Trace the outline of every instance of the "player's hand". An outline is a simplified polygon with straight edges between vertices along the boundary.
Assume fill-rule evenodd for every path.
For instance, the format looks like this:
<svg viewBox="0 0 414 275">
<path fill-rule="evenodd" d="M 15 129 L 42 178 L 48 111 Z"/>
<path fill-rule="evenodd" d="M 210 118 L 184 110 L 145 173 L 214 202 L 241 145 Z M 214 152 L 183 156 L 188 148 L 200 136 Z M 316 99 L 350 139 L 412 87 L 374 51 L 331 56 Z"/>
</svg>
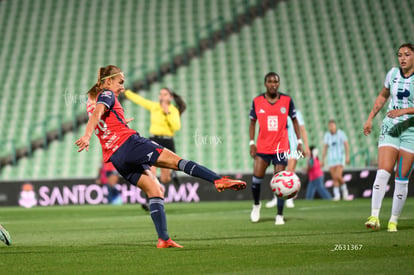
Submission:
<svg viewBox="0 0 414 275">
<path fill-rule="evenodd" d="M 310 148 L 308 147 L 306 147 L 305 150 L 305 157 L 307 157 L 307 158 L 311 156 Z"/>
<path fill-rule="evenodd" d="M 364 127 L 364 135 L 367 136 L 371 133 L 372 124 L 372 120 L 370 119 L 368 119 L 365 124 Z"/>
<path fill-rule="evenodd" d="M 128 118 L 130 119 L 125 119 L 125 120 L 127 124 L 135 119 L 133 118 Z"/>
<path fill-rule="evenodd" d="M 78 151 L 79 152 L 83 151 L 85 149 L 87 151 L 88 151 L 89 145 L 89 138 L 86 136 L 82 136 L 82 137 L 78 139 L 75 143 L 79 148 Z"/>
<path fill-rule="evenodd" d="M 399 109 L 395 110 L 392 110 L 387 112 L 387 116 L 391 118 L 395 118 L 401 116 L 405 114 L 405 110 L 403 109 Z"/>
<path fill-rule="evenodd" d="M 346 156 L 346 161 L 345 159 L 346 164 L 350 164 L 350 160 L 349 156 Z"/>
<path fill-rule="evenodd" d="M 160 103 L 164 113 L 167 114 L 170 112 L 169 109 L 169 104 L 165 101 L 161 101 Z"/>
<path fill-rule="evenodd" d="M 254 160 L 257 152 L 257 148 L 255 144 L 251 144 L 253 145 L 250 145 L 250 155 Z"/>
</svg>

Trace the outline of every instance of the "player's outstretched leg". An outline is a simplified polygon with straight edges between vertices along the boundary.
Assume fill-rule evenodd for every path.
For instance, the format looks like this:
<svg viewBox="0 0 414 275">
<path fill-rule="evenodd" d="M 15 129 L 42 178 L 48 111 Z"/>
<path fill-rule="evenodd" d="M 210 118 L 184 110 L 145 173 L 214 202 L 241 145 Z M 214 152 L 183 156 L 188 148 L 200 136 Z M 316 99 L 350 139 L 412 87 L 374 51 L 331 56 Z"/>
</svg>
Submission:
<svg viewBox="0 0 414 275">
<path fill-rule="evenodd" d="M 5 244 L 10 246 L 12 242 L 9 232 L 3 227 L 0 224 L 0 240 L 4 242 Z"/>
<path fill-rule="evenodd" d="M 231 189 L 236 191 L 246 188 L 246 184 L 244 181 L 228 178 L 230 177 L 221 177 L 211 170 L 193 161 L 181 159 L 181 158 L 171 151 L 165 148 L 164 148 L 160 155 L 155 164 L 156 166 L 161 167 L 173 169 L 182 171 L 191 176 L 198 177 L 215 184 L 216 189 L 220 192 L 226 189 Z"/>
<path fill-rule="evenodd" d="M 211 170 L 193 161 L 181 159 L 178 163 L 178 169 L 185 172 L 187 174 L 192 176 L 201 178 L 214 183 L 216 189 L 220 192 L 226 189 L 231 189 L 236 191 L 246 188 L 246 183 L 243 181 L 229 178 L 228 176 L 221 177 Z"/>
</svg>

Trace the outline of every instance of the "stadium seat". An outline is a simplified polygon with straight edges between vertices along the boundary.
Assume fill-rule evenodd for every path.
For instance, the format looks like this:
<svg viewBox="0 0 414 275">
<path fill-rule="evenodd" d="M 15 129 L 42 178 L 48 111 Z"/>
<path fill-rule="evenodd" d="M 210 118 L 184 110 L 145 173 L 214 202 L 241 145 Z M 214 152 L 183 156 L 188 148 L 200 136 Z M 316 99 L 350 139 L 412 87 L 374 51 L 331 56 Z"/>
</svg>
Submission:
<svg viewBox="0 0 414 275">
<path fill-rule="evenodd" d="M 370 156 L 375 159 L 379 119 L 373 127 L 373 134 L 368 137 L 362 135 L 361 128 L 381 87 L 387 70 L 396 65 L 395 52 L 398 46 L 412 37 L 413 29 L 409 19 L 413 11 L 409 1 L 366 0 L 330 1 L 279 1 L 275 9 L 268 10 L 265 14 L 215 46 L 191 61 L 189 65 L 178 69 L 175 74 L 166 76 L 160 83 L 153 84 L 144 95 L 155 100 L 162 85 L 172 87 L 186 100 L 188 107 L 182 118 L 182 129 L 176 134 L 177 152 L 184 157 L 197 160 L 218 171 L 250 171 L 252 163 L 246 144 L 248 140 L 249 110 L 253 97 L 264 91 L 263 76 L 269 71 L 277 71 L 281 77 L 281 90 L 292 96 L 297 107 L 303 112 L 311 144 L 323 146 L 323 134 L 327 129 L 327 121 L 334 117 L 338 122 L 338 126 L 348 134 L 353 155 L 368 148 Z M 219 1 L 201 0 L 180 1 L 173 0 L 164 5 L 162 0 L 146 1 L 123 0 L 116 4 L 110 0 L 75 1 L 49 0 L 24 2 L 20 1 L 0 1 L 0 28 L 2 32 L 0 61 L 5 69 L 0 79 L 3 84 L 0 113 L 1 127 L 4 141 L 14 139 L 17 147 L 26 146 L 29 138 L 41 138 L 43 121 L 47 119 L 46 130 L 58 129 L 60 122 L 72 121 L 75 115 L 85 112 L 85 93 L 94 83 L 98 66 L 115 63 L 126 70 L 145 63 L 150 72 L 157 69 L 157 60 L 168 61 L 169 55 L 157 58 L 173 44 L 184 41 L 188 48 L 196 45 L 196 33 L 213 20 L 222 16 L 228 23 L 244 11 L 244 0 Z M 83 131 L 83 125 L 78 131 L 65 135 L 61 141 L 52 142 L 48 147 L 35 152 L 31 158 L 19 160 L 17 167 L 6 166 L 0 170 L 0 180 L 31 178 L 76 177 L 95 177 L 101 158 L 99 145 L 96 140 L 89 153 L 78 154 L 73 144 Z M 126 100 L 123 104 L 127 114 L 137 119 L 130 125 L 148 137 L 149 113 Z M 223 143 L 196 146 L 194 136 L 197 131 L 208 138 L 220 137 Z M 114 9 L 124 16 L 114 18 L 106 17 L 109 9 Z M 357 160 L 356 166 L 365 165 L 365 161 Z M 255 5 L 259 1 L 249 0 L 248 5 Z M 105 32 L 102 27 L 102 16 L 105 18 Z M 53 160 L 45 163 L 42 159 Z"/>
</svg>

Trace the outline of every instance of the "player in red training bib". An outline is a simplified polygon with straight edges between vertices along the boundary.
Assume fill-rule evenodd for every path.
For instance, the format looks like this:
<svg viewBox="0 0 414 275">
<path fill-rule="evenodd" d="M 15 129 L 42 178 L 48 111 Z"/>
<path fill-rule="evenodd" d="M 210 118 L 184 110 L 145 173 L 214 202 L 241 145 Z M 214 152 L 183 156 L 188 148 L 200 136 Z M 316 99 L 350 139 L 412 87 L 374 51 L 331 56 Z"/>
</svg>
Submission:
<svg viewBox="0 0 414 275">
<path fill-rule="evenodd" d="M 94 131 L 98 137 L 102 147 L 104 162 L 111 161 L 120 174 L 132 184 L 137 186 L 146 193 L 149 199 L 149 210 L 158 235 L 157 248 L 183 247 L 170 239 L 167 229 L 163 193 L 157 178 L 149 171 L 152 165 L 162 168 L 178 170 L 182 171 L 189 175 L 201 178 L 215 184 L 215 188 L 220 192 L 226 189 L 238 190 L 246 188 L 246 183 L 242 181 L 220 176 L 207 168 L 190 160 L 184 160 L 171 151 L 154 142 L 142 137 L 135 131 L 129 128 L 124 117 L 124 111 L 117 98 L 124 90 L 124 74 L 119 68 L 113 65 L 99 68 L 97 83 L 89 90 L 87 107 L 89 115 L 89 119 L 83 136 L 74 143 L 79 147 L 78 153 L 89 148 L 89 141 Z"/>
<path fill-rule="evenodd" d="M 268 166 L 273 163 L 275 173 L 285 170 L 289 155 L 289 143 L 287 127 L 287 121 L 288 115 L 292 120 L 294 128 L 298 141 L 297 151 L 303 152 L 299 125 L 296 118 L 296 112 L 293 101 L 291 97 L 278 91 L 280 83 L 279 75 L 273 72 L 269 72 L 264 78 L 265 82 L 266 92 L 254 98 L 252 104 L 250 115 L 251 120 L 249 129 L 250 143 L 250 154 L 254 161 L 254 169 L 252 181 L 252 191 L 254 202 L 250 218 L 252 222 L 258 222 L 260 219 L 260 210 L 261 206 L 260 199 L 261 184 Z M 278 209 L 275 224 L 278 225 L 284 224 L 283 214 L 284 200 L 278 198 Z M 256 122 L 259 122 L 259 132 L 256 145 L 254 140 L 255 136 Z"/>
</svg>

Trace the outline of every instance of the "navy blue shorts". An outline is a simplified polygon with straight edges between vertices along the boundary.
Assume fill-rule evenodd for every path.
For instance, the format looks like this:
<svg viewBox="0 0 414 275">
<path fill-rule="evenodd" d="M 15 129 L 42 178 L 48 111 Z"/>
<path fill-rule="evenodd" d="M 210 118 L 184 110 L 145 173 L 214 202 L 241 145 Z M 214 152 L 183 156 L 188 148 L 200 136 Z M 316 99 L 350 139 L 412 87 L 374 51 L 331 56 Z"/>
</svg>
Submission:
<svg viewBox="0 0 414 275">
<path fill-rule="evenodd" d="M 156 162 L 164 147 L 150 140 L 135 134 L 128 138 L 115 153 L 111 156 L 110 160 L 121 175 L 132 184 L 136 186 L 140 177 L 145 170 L 150 170 L 150 167 Z"/>
<path fill-rule="evenodd" d="M 286 166 L 288 162 L 288 158 L 287 154 L 282 153 L 272 154 L 267 154 L 257 153 L 256 155 L 263 159 L 268 165 L 271 163 L 273 163 L 273 165 L 282 165 Z"/>
</svg>

